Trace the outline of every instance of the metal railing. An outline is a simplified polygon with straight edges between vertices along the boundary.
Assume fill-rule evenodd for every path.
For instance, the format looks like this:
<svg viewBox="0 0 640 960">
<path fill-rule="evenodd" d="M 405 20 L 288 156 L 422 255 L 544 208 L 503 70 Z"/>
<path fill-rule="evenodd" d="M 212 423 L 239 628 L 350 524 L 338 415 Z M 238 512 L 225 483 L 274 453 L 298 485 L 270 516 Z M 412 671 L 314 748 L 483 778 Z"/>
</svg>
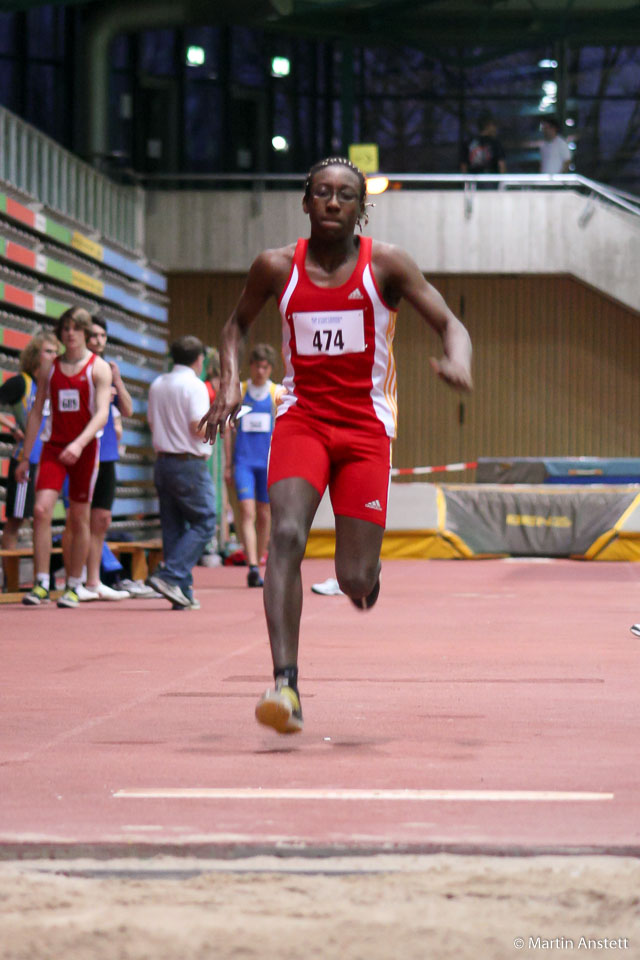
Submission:
<svg viewBox="0 0 640 960">
<path fill-rule="evenodd" d="M 118 175 L 127 177 L 130 183 L 118 183 L 79 158 L 0 105 L 0 179 L 30 199 L 32 205 L 40 204 L 89 232 L 138 255 L 144 253 L 145 206 L 144 189 L 189 189 L 201 186 L 224 189 L 234 185 L 251 186 L 257 193 L 268 187 L 301 189 L 306 173 L 164 173 L 148 174 L 120 170 Z M 465 189 L 466 209 L 470 209 L 477 186 L 495 185 L 497 189 L 571 189 L 588 195 L 590 201 L 598 199 L 636 216 L 640 215 L 640 198 L 577 174 L 550 174 L 384 173 L 392 183 L 409 188 L 430 189 L 448 187 Z"/>
<path fill-rule="evenodd" d="M 495 185 L 497 189 L 571 189 L 600 199 L 636 216 L 640 216 L 640 198 L 575 173 L 559 174 L 480 174 L 458 173 L 445 174 L 429 173 L 389 173 L 381 171 L 378 175 L 387 177 L 390 182 L 423 189 L 458 186 L 468 192 L 472 192 L 478 185 Z M 273 174 L 269 173 L 234 173 L 230 174 L 180 173 L 135 174 L 131 171 L 131 176 L 146 189 L 194 188 L 199 184 L 211 187 L 223 187 L 239 184 L 244 184 L 258 189 L 270 186 L 281 188 L 290 185 L 299 189 L 304 183 L 306 173 Z"/>
<path fill-rule="evenodd" d="M 31 200 L 33 204 L 41 204 L 92 234 L 99 234 L 102 238 L 136 254 L 141 253 L 144 244 L 143 223 L 144 197 L 139 187 L 116 184 L 110 179 L 4 108 L 0 106 L 0 179 Z"/>
</svg>

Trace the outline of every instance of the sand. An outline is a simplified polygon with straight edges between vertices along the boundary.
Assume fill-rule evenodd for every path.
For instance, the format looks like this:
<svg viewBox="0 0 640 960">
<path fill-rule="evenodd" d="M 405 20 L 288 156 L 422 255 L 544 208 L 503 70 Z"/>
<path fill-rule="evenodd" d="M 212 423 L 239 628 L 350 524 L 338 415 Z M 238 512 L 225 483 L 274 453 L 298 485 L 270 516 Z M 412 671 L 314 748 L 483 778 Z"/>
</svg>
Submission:
<svg viewBox="0 0 640 960">
<path fill-rule="evenodd" d="M 227 861 L 173 858 L 0 862 L 0 960 L 237 960 L 334 960 L 500 960 L 544 954 L 640 958 L 640 861 L 631 858 L 596 856 L 489 857 L 388 855 L 371 857 L 291 858 L 260 857 Z"/>
</svg>

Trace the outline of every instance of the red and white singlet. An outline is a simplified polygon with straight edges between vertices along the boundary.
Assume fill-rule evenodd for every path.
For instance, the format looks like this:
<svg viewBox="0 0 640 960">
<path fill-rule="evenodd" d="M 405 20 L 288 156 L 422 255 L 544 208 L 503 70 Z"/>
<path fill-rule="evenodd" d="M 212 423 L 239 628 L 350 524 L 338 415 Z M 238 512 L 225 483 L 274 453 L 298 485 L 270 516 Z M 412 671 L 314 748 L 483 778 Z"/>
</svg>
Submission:
<svg viewBox="0 0 640 960">
<path fill-rule="evenodd" d="M 52 365 L 49 378 L 50 415 L 48 425 L 48 434 L 44 439 L 53 445 L 63 447 L 75 440 L 82 432 L 95 413 L 95 388 L 93 378 L 93 368 L 96 358 L 96 354 L 92 354 L 86 363 L 76 375 L 68 376 L 63 373 L 60 366 L 60 358 L 56 358 Z"/>
<path fill-rule="evenodd" d="M 299 411 L 329 422 L 365 427 L 382 423 L 388 437 L 395 438 L 397 423 L 396 373 L 392 347 L 397 313 L 385 304 L 377 287 L 371 267 L 371 237 L 360 237 L 359 257 L 350 279 L 340 287 L 328 288 L 317 286 L 309 279 L 305 267 L 308 239 L 298 239 L 290 276 L 279 303 L 283 324 L 283 353 L 285 372 L 283 383 L 287 390 L 276 415 L 282 417 L 294 404 Z"/>
</svg>

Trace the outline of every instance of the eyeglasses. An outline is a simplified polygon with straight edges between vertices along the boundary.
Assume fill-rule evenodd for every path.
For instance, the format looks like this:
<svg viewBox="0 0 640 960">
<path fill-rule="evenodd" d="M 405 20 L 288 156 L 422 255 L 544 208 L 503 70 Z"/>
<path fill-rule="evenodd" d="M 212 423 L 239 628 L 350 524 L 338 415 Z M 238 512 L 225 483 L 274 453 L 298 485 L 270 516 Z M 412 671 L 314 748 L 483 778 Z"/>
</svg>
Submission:
<svg viewBox="0 0 640 960">
<path fill-rule="evenodd" d="M 340 204 L 347 204 L 357 201 L 358 197 L 358 193 L 351 188 L 345 187 L 334 189 L 326 184 L 320 184 L 312 188 L 311 194 L 314 199 L 326 201 L 333 199 L 335 197 Z"/>
</svg>

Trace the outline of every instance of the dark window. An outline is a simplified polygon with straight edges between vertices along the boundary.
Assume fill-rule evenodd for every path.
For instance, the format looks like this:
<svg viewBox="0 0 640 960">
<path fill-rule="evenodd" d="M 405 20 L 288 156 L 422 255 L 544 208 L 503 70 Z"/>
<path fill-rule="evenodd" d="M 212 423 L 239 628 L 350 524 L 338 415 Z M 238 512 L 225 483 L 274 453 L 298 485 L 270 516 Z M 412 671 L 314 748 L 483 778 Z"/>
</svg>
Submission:
<svg viewBox="0 0 640 960">
<path fill-rule="evenodd" d="M 0 54 L 15 54 L 15 44 L 16 40 L 15 36 L 16 32 L 15 28 L 16 20 L 15 14 L 9 13 L 0 13 Z"/>
<path fill-rule="evenodd" d="M 17 70 L 14 62 L 0 58 L 0 104 L 13 112 L 19 109 L 18 96 L 18 85 L 16 81 Z"/>
<path fill-rule="evenodd" d="M 262 34 L 256 30 L 240 27 L 232 27 L 231 32 L 231 81 L 237 84 L 256 87 L 264 85 L 266 77 L 264 43 Z"/>
<path fill-rule="evenodd" d="M 175 72 L 175 31 L 169 29 L 147 30 L 140 35 L 140 65 L 143 73 L 153 76 L 169 75 Z"/>
<path fill-rule="evenodd" d="M 221 32 L 219 27 L 187 27 L 184 32 L 185 63 L 188 79 L 208 79 L 214 81 L 220 79 L 221 61 Z M 203 65 L 186 65 L 186 50 L 191 46 L 201 47 L 204 51 L 205 57 Z"/>
<path fill-rule="evenodd" d="M 315 92 L 317 82 L 316 63 L 317 44 L 307 41 L 296 41 L 293 54 L 295 67 L 295 76 L 298 89 L 300 93 L 311 94 Z"/>
<path fill-rule="evenodd" d="M 109 92 L 110 100 L 110 151 L 121 165 L 130 165 L 132 161 L 131 154 L 131 128 L 133 121 L 133 95 L 132 82 L 128 73 L 112 73 Z"/>
<path fill-rule="evenodd" d="M 125 34 L 120 34 L 112 41 L 111 50 L 111 65 L 116 70 L 125 70 L 129 68 L 130 62 L 131 41 L 129 35 Z"/>
<path fill-rule="evenodd" d="M 196 82 L 188 82 L 185 93 L 185 162 L 189 172 L 215 172 L 222 169 L 223 153 L 223 135 L 222 116 L 223 102 L 222 91 L 217 87 Z"/>
<path fill-rule="evenodd" d="M 65 52 L 64 19 L 64 8 L 55 6 L 41 6 L 27 11 L 27 43 L 29 56 L 44 59 L 59 59 L 63 57 Z"/>
<path fill-rule="evenodd" d="M 494 115 L 510 172 L 539 170 L 540 116 L 563 111 L 570 123 L 560 132 L 575 144 L 576 168 L 586 174 L 631 189 L 640 182 L 640 110 L 637 98 L 638 47 L 567 47 L 566 63 L 554 66 L 554 50 L 549 44 L 499 54 L 480 45 L 463 49 L 444 46 L 438 55 L 406 47 L 364 46 L 344 40 L 316 41 L 234 26 L 207 26 L 151 31 L 115 41 L 111 66 L 128 78 L 112 85 L 111 111 L 117 113 L 130 102 L 139 115 L 143 101 L 149 109 L 166 94 L 139 78 L 164 75 L 175 80 L 178 107 L 174 111 L 173 142 L 183 143 L 180 163 L 194 172 L 270 169 L 306 169 L 321 156 L 346 149 L 347 141 L 379 144 L 381 168 L 393 172 L 456 172 L 461 142 L 476 131 L 480 115 L 487 110 Z M 137 121 L 119 116 L 112 124 L 112 148 L 121 150 Z M 271 76 L 271 57 L 278 55 L 290 58 L 291 74 L 283 79 Z M 188 67 L 185 52 L 190 45 L 204 49 L 204 63 Z M 276 155 L 270 143 L 274 134 L 287 138 L 290 151 Z M 14 78 L 6 66 L 0 78 L 4 98 L 8 98 Z M 563 102 L 558 87 L 564 69 L 567 99 Z M 164 151 L 157 168 L 166 162 Z"/>
<path fill-rule="evenodd" d="M 64 111 L 60 102 L 60 88 L 58 74 L 59 68 L 49 64 L 32 62 L 28 65 L 27 76 L 27 92 L 26 119 L 40 130 L 59 142 L 64 139 Z"/>
</svg>

